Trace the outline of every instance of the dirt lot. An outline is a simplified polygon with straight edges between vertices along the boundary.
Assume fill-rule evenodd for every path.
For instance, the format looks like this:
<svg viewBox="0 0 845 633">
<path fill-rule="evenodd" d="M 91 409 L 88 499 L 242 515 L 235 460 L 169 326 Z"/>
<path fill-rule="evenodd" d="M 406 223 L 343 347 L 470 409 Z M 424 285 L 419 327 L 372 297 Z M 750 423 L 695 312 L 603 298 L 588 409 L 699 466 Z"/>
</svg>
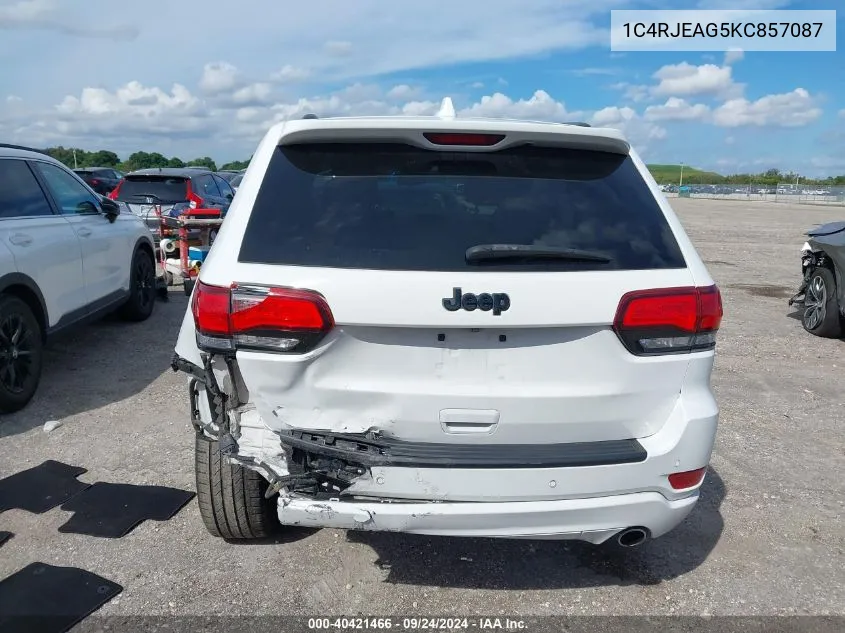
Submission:
<svg viewBox="0 0 845 633">
<path fill-rule="evenodd" d="M 237 545 L 210 538 L 202 527 L 195 500 L 167 523 L 146 522 L 122 539 L 108 540 L 57 532 L 69 515 L 58 508 L 40 516 L 13 510 L 0 515 L 0 529 L 16 533 L 0 550 L 0 579 L 33 561 L 84 567 L 124 585 L 123 593 L 99 612 L 103 614 L 308 614 L 343 613 L 447 615 L 497 612 L 515 615 L 574 614 L 845 614 L 845 488 L 842 475 L 845 452 L 844 342 L 811 337 L 791 315 L 785 301 L 798 282 L 802 230 L 818 222 L 842 218 L 843 209 L 707 200 L 672 201 L 723 292 L 726 314 L 720 335 L 714 383 L 723 412 L 719 439 L 701 501 L 687 522 L 667 536 L 632 552 L 607 551 L 576 543 L 449 539 L 326 530 L 292 532 L 281 542 Z M 52 345 L 40 394 L 29 408 L 0 422 L 0 477 L 53 459 L 88 468 L 81 480 L 170 485 L 193 490 L 192 439 L 182 378 L 167 368 L 187 299 L 179 291 L 147 323 L 131 326 L 113 320 L 92 325 L 70 340 Z M 41 429 L 48 419 L 64 423 L 49 434 Z"/>
</svg>

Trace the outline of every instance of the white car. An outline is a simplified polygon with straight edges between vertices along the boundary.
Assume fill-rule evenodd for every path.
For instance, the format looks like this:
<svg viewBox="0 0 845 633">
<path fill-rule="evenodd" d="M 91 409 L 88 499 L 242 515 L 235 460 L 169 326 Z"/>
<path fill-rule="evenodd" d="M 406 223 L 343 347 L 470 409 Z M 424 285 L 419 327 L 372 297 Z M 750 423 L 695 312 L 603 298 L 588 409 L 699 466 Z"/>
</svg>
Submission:
<svg viewBox="0 0 845 633">
<path fill-rule="evenodd" d="M 143 222 L 119 204 L 97 194 L 78 176 L 59 162 L 40 152 L 8 145 L 0 145 L 0 411 L 11 412 L 23 408 L 36 393 L 43 362 L 43 345 L 47 339 L 78 324 L 119 309 L 127 319 L 138 321 L 148 318 L 153 311 L 156 289 L 154 250 L 150 234 Z"/>
<path fill-rule="evenodd" d="M 618 131 L 578 125 L 458 118 L 448 99 L 436 117 L 300 119 L 274 125 L 260 143 L 219 236 L 202 268 L 178 338 L 173 368 L 187 372 L 196 438 L 197 491 L 202 518 L 211 534 L 229 538 L 255 538 L 270 535 L 280 524 L 460 536 L 577 539 L 634 546 L 670 531 L 689 514 L 698 499 L 717 430 L 718 407 L 709 383 L 723 305 L 716 285 L 647 168 Z"/>
</svg>

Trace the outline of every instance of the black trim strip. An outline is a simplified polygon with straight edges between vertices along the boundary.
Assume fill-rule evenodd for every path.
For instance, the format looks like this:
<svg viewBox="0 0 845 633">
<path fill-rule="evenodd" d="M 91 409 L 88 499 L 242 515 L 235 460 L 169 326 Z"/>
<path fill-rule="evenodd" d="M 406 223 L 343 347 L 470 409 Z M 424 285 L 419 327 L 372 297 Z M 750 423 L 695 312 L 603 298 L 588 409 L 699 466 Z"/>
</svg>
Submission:
<svg viewBox="0 0 845 633">
<path fill-rule="evenodd" d="M 296 430 L 281 432 L 281 442 L 304 452 L 334 457 L 363 466 L 393 466 L 459 468 L 531 468 L 580 467 L 644 462 L 648 453 L 636 439 L 555 444 L 463 444 L 408 442 L 391 438 L 373 438 L 365 435 L 345 434 L 331 434 Z"/>
<path fill-rule="evenodd" d="M 52 327 L 47 331 L 48 337 L 52 337 L 64 332 L 73 327 L 96 320 L 115 310 L 128 300 L 130 296 L 130 291 L 118 290 L 91 303 L 67 313 Z"/>
</svg>

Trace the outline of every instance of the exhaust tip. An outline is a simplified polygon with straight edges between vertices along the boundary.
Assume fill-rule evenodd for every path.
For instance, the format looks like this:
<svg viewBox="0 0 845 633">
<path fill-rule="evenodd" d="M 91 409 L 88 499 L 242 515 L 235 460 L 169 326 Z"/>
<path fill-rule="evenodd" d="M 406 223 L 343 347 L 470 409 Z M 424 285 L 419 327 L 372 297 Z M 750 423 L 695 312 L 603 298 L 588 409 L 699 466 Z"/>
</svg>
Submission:
<svg viewBox="0 0 845 633">
<path fill-rule="evenodd" d="M 629 528 L 619 533 L 616 540 L 620 546 L 629 548 L 632 547 L 636 547 L 644 543 L 649 537 L 648 532 L 645 528 L 633 527 L 634 528 Z"/>
</svg>

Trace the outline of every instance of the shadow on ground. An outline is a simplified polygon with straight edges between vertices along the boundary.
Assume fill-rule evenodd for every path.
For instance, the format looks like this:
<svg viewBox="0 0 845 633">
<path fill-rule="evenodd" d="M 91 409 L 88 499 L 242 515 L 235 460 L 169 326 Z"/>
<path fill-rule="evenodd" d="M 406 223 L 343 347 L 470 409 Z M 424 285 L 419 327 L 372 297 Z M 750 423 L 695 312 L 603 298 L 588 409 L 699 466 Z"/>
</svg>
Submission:
<svg viewBox="0 0 845 633">
<path fill-rule="evenodd" d="M 153 314 L 147 321 L 140 323 L 127 323 L 115 316 L 110 316 L 62 336 L 47 345 L 41 382 L 34 398 L 21 412 L 0 416 L 0 437 L 22 433 L 42 425 L 49 420 L 62 420 L 67 417 L 93 410 L 137 395 L 169 369 L 178 331 L 187 306 L 187 298 L 179 287 L 170 290 L 169 301 L 158 300 Z"/>
<path fill-rule="evenodd" d="M 535 541 L 496 539 L 469 539 L 372 532 L 348 532 L 348 540 L 373 547 L 378 556 L 377 565 L 389 570 L 387 583 L 472 589 L 524 590 L 582 588 L 611 585 L 654 585 L 692 572 L 706 560 L 721 536 L 724 524 L 720 509 L 726 494 L 725 484 L 716 470 L 711 468 L 703 485 L 700 500 L 688 518 L 672 532 L 634 549 L 622 549 L 614 543 L 598 546 L 572 541 Z"/>
</svg>

